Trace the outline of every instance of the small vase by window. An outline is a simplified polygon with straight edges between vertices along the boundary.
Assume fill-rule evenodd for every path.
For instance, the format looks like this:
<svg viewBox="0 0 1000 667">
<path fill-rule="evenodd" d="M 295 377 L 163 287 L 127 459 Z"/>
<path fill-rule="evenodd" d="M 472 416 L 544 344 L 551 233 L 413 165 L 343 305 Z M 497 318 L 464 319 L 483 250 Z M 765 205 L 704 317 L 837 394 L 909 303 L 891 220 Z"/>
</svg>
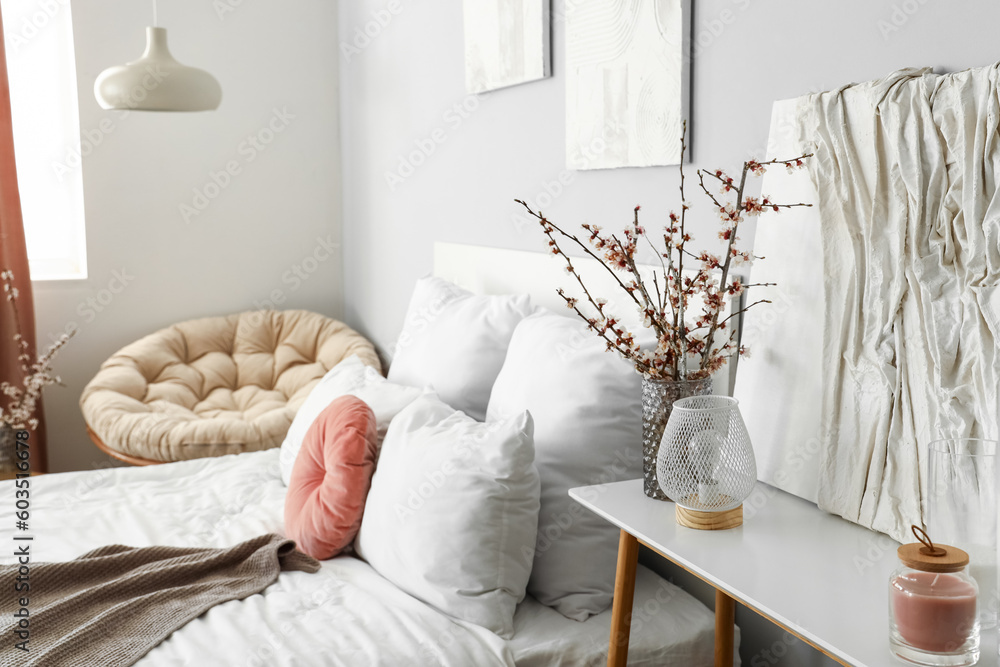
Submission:
<svg viewBox="0 0 1000 667">
<path fill-rule="evenodd" d="M 643 430 L 643 461 L 644 491 L 647 496 L 661 500 L 670 500 L 660 488 L 657 476 L 657 457 L 665 426 L 669 419 L 674 402 L 686 397 L 693 396 L 708 395 L 712 393 L 713 383 L 711 378 L 695 380 L 662 380 L 643 377 L 642 388 Z"/>
</svg>

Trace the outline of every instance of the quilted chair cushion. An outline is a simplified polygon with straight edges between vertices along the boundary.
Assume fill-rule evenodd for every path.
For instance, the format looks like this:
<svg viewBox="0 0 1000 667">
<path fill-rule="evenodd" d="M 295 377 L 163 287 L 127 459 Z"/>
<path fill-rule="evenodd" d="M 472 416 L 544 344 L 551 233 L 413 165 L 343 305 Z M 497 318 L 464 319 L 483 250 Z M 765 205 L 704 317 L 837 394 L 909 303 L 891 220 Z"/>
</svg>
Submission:
<svg viewBox="0 0 1000 667">
<path fill-rule="evenodd" d="M 123 348 L 106 361 L 82 393 L 81 406 L 87 425 L 108 448 L 127 456 L 162 462 L 224 455 L 279 447 L 299 407 L 326 372 L 351 354 L 377 369 L 381 366 L 371 343 L 341 322 L 307 311 L 253 311 L 233 315 L 188 321 L 163 329 Z"/>
</svg>

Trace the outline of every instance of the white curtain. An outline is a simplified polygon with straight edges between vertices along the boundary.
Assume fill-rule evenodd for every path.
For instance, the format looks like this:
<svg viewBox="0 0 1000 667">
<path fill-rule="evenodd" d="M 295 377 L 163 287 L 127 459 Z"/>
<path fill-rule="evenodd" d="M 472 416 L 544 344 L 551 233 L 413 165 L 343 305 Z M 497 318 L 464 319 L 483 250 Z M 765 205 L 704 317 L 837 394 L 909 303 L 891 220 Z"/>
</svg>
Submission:
<svg viewBox="0 0 1000 667">
<path fill-rule="evenodd" d="M 818 192 L 825 279 L 822 414 L 823 447 L 820 456 L 818 501 L 821 508 L 908 542 L 910 524 L 920 523 L 921 486 L 926 487 L 927 444 L 940 437 L 995 437 L 1000 373 L 1000 197 L 997 192 L 1000 169 L 998 66 L 940 75 L 925 69 L 904 69 L 880 80 L 803 98 L 799 106 L 800 141 L 817 152 L 809 167 Z"/>
</svg>

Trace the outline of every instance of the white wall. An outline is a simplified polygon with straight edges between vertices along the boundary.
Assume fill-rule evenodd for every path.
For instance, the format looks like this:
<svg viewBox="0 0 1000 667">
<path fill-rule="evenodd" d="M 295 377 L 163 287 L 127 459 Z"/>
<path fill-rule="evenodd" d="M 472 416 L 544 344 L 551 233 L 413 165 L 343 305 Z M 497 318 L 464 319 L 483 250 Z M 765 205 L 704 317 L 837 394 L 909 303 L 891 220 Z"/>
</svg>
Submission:
<svg viewBox="0 0 1000 667">
<path fill-rule="evenodd" d="M 554 0 L 554 77 L 477 97 L 464 95 L 462 18 L 460 0 L 419 3 L 412 0 L 356 0 L 341 7 L 340 40 L 361 50 L 341 58 L 345 207 L 345 304 L 347 316 L 387 349 L 398 332 L 413 279 L 430 271 L 432 242 L 442 240 L 539 251 L 544 245 L 535 226 L 511 222 L 518 213 L 513 197 L 535 199 L 549 187 L 563 191 L 545 211 L 554 219 L 613 225 L 625 221 L 634 205 L 641 204 L 650 222 L 676 204 L 677 168 L 658 168 L 568 172 L 569 185 L 558 184 L 564 163 L 564 41 L 563 0 Z M 1000 4 L 970 0 L 845 0 L 819 3 L 785 0 L 697 0 L 693 36 L 701 43 L 692 67 L 692 118 L 695 167 L 736 167 L 747 155 L 761 155 L 766 145 L 772 101 L 884 75 L 898 67 L 931 65 L 951 70 L 988 64 L 998 57 L 991 25 L 1000 15 Z M 384 177 L 438 127 L 446 138 L 409 178 L 392 190 Z M 698 192 L 691 192 L 697 239 L 715 238 L 715 219 Z M 373 21 L 390 4 L 402 7 L 398 14 L 385 13 L 383 28 Z M 355 40 L 367 25 L 375 35 L 367 46 Z"/>
<path fill-rule="evenodd" d="M 192 114 L 102 111 L 93 96 L 93 80 L 103 68 L 136 58 L 143 51 L 145 26 L 151 22 L 152 2 L 130 0 L 90 0 L 72 3 L 82 131 L 100 142 L 83 160 L 89 271 L 88 280 L 35 284 L 40 342 L 74 324 L 80 329 L 55 364 L 67 386 L 46 391 L 51 470 L 90 469 L 109 462 L 87 438 L 77 402 L 82 390 L 102 361 L 124 344 L 183 319 L 242 311 L 269 301 L 276 290 L 284 300 L 278 308 L 306 308 L 336 317 L 341 314 L 342 270 L 339 249 L 304 281 L 290 272 L 324 242 L 340 242 L 337 15 L 336 4 L 327 0 L 260 0 L 256 2 L 181 0 L 160 3 L 159 24 L 167 28 L 173 55 L 182 62 L 209 70 L 222 82 L 223 100 L 218 111 Z M 233 159 L 241 170 L 207 207 L 187 223 L 178 206 L 192 203 L 195 188 L 203 189 Z M 271 124 L 276 109 L 295 117 L 273 122 L 284 127 L 260 152 L 245 141 Z M 122 289 L 115 272 L 125 273 L 129 283 Z M 229 6 L 232 12 L 217 13 L 218 6 Z"/>
<path fill-rule="evenodd" d="M 562 191 L 545 210 L 554 220 L 616 225 L 626 222 L 633 205 L 642 204 L 648 221 L 663 218 L 669 206 L 676 206 L 677 168 L 564 173 L 564 42 L 563 0 L 554 0 L 554 78 L 471 99 L 464 95 L 461 1 L 355 0 L 340 7 L 340 38 L 361 51 L 341 58 L 345 209 L 345 318 L 388 351 L 397 334 L 414 279 L 431 271 L 433 241 L 442 240 L 530 250 L 544 247 L 537 229 L 520 218 L 513 197 L 535 199 L 547 189 Z M 697 0 L 693 34 L 699 46 L 692 68 L 694 167 L 734 167 L 749 155 L 762 155 L 766 142 L 772 101 L 880 76 L 900 67 L 929 65 L 951 70 L 989 64 L 999 57 L 994 29 L 1000 20 L 1000 4 L 968 0 L 841 0 L 837 2 L 803 2 L 799 0 Z M 801 667 L 827 663 L 800 642 L 786 643 L 779 631 L 744 609 L 738 618 L 745 631 L 743 658 L 752 667 L 780 664 Z M 439 127 L 445 139 L 414 173 L 392 190 L 384 176 Z M 696 240 L 715 238 L 715 221 L 701 197 L 693 193 Z M 367 25 L 373 37 L 355 42 Z M 396 15 L 384 11 L 389 5 L 402 8 Z"/>
</svg>

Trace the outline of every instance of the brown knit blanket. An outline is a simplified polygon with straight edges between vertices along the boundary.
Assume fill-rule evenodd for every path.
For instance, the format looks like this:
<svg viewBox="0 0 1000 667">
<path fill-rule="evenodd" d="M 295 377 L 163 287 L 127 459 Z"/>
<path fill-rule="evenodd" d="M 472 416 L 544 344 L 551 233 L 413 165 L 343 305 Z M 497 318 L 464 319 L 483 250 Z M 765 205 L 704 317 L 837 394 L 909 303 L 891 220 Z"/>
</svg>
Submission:
<svg viewBox="0 0 1000 667">
<path fill-rule="evenodd" d="M 131 665 L 182 626 L 215 605 L 258 593 L 275 581 L 282 570 L 318 571 L 320 562 L 296 550 L 294 542 L 274 534 L 261 536 L 226 549 L 161 547 L 138 548 L 116 545 L 99 548 L 69 562 L 31 564 L 29 592 L 15 592 L 18 565 L 0 566 L 0 638 L 0 666 L 89 667 L 114 667 Z M 16 635 L 19 619 L 12 615 L 21 597 L 29 598 L 29 637 L 26 652 L 14 646 L 23 640 Z"/>
</svg>

